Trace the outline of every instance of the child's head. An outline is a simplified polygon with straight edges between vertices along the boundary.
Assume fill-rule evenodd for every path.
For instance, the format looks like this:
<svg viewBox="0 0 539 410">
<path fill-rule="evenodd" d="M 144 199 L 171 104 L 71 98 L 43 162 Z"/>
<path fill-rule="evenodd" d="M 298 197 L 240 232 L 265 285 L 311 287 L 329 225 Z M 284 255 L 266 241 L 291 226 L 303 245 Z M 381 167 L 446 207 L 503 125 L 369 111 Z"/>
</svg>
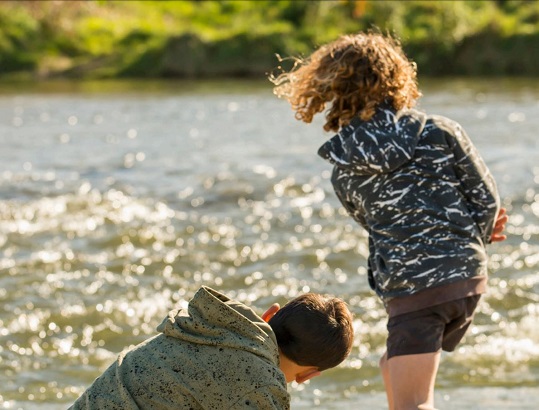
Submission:
<svg viewBox="0 0 539 410">
<path fill-rule="evenodd" d="M 322 371 L 337 366 L 349 355 L 353 341 L 353 334 L 352 315 L 345 302 L 340 299 L 327 297 L 311 293 L 307 293 L 292 300 L 272 315 L 268 322 L 275 334 L 281 355 L 281 361 L 285 360 L 300 367 L 313 369 L 318 374 Z M 292 370 L 292 379 L 299 381 Z M 286 364 L 281 363 L 281 369 L 286 368 Z"/>
<path fill-rule="evenodd" d="M 350 122 L 352 118 L 358 116 L 364 120 L 370 119 L 378 105 L 385 101 L 391 104 L 397 110 L 414 106 L 416 101 L 421 95 L 417 85 L 416 66 L 405 55 L 398 41 L 388 36 L 373 32 L 345 35 L 332 42 L 322 46 L 306 59 L 295 59 L 295 64 L 290 72 L 284 72 L 277 76 L 271 76 L 270 79 L 275 85 L 274 91 L 277 96 L 286 98 L 291 104 L 297 119 L 310 123 L 314 115 L 325 110 L 326 104 L 332 103 L 326 113 L 326 122 L 323 128 L 327 131 L 336 131 Z"/>
</svg>

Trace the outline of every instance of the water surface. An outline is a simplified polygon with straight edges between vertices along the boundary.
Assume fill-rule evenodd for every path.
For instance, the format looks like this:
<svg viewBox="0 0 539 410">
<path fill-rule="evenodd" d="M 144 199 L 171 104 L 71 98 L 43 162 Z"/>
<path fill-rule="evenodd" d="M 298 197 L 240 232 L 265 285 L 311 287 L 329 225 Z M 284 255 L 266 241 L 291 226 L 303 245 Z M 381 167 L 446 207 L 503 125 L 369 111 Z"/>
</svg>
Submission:
<svg viewBox="0 0 539 410">
<path fill-rule="evenodd" d="M 61 82 L 36 85 L 0 84 L 0 387 L 0 408 L 40 410 L 67 408 L 124 348 L 148 338 L 171 307 L 184 304 L 202 284 L 209 285 L 259 310 L 308 291 L 334 294 L 347 300 L 355 314 L 356 342 L 351 355 L 342 365 L 303 385 L 290 385 L 294 408 L 386 408 L 383 387 L 376 363 L 384 350 L 386 316 L 381 304 L 368 287 L 366 275 L 367 235 L 342 211 L 329 183 L 331 166 L 316 156 L 317 148 L 330 136 L 322 131 L 320 118 L 309 126 L 295 121 L 287 104 L 275 98 L 267 84 L 238 82 L 185 83 L 181 82 Z M 443 355 L 436 391 L 438 409 L 533 409 L 539 399 L 539 214 L 539 80 L 462 80 L 425 81 L 420 108 L 458 120 L 471 136 L 498 182 L 501 197 L 510 214 L 507 242 L 490 246 L 490 291 L 481 302 L 476 322 L 457 352 Z"/>
</svg>

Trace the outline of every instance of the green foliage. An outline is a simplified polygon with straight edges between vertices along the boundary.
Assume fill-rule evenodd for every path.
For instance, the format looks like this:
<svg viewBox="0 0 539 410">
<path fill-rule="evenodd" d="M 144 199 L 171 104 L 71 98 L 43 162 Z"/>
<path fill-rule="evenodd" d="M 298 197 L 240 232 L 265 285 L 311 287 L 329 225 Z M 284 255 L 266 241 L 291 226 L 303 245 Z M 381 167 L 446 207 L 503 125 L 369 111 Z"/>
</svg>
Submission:
<svg viewBox="0 0 539 410">
<path fill-rule="evenodd" d="M 35 45 L 39 39 L 38 31 L 39 29 L 37 22 L 30 17 L 24 9 L 16 10 L 11 13 L 4 9 L 0 9 L 0 71 L 4 72 L 8 72 L 31 69 L 35 68 L 37 57 L 35 54 Z"/>
<path fill-rule="evenodd" d="M 418 64 L 422 72 L 430 74 L 486 73 L 515 74 L 538 74 L 539 52 L 531 39 L 536 40 L 539 32 L 539 2 L 534 0 L 398 1 L 368 0 L 278 0 L 241 1 L 237 0 L 209 1 L 190 0 L 176 1 L 132 1 L 91 0 L 82 2 L 27 2 L 5 1 L 0 5 L 0 74 L 16 71 L 22 71 L 79 76 L 246 75 L 262 75 L 278 64 L 275 55 L 306 55 L 316 47 L 343 34 L 374 28 L 391 33 L 400 38 L 409 54 Z M 455 60 L 466 55 L 466 64 Z M 513 49 L 521 50 L 522 55 L 517 55 Z"/>
</svg>

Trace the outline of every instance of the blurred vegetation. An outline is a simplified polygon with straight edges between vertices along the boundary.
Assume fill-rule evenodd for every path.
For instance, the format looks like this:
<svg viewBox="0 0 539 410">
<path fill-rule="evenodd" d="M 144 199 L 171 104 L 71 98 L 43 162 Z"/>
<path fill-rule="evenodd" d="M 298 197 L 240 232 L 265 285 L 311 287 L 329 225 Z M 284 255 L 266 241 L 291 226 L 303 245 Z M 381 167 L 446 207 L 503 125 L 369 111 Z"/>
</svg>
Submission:
<svg viewBox="0 0 539 410">
<path fill-rule="evenodd" d="M 345 33 L 351 33 L 375 27 L 399 37 L 410 57 L 418 63 L 420 73 L 430 75 L 520 75 L 535 76 L 539 74 L 539 0 L 396 1 L 364 0 L 312 0 L 202 1 L 198 0 L 170 1 L 102 1 L 4 1 L 0 3 L 0 76 L 49 78 L 55 76 L 85 78 L 124 77 L 198 77 L 221 76 L 261 76 L 275 69 L 279 62 L 275 56 L 306 55 L 316 47 Z"/>
</svg>

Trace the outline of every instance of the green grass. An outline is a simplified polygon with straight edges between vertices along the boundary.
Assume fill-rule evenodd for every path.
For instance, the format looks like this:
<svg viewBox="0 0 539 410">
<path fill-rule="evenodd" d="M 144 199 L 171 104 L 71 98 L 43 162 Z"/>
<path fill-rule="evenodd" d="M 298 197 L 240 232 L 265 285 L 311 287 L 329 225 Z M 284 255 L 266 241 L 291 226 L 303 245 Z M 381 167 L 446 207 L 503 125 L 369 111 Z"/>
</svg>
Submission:
<svg viewBox="0 0 539 410">
<path fill-rule="evenodd" d="M 431 75 L 462 74 L 485 75 L 493 74 L 538 75 L 539 51 L 533 44 L 539 34 L 539 2 L 532 0 L 494 1 L 358 1 L 350 0 L 316 1 L 312 0 L 206 1 L 146 1 L 0 2 L 0 76 L 25 73 L 30 76 L 114 77 L 131 76 L 149 77 L 172 76 L 260 76 L 278 64 L 273 54 L 290 55 L 307 54 L 316 47 L 344 33 L 351 33 L 375 27 L 399 36 L 411 58 L 417 61 L 421 71 Z M 463 56 L 467 58 L 466 62 L 456 61 Z"/>
</svg>

